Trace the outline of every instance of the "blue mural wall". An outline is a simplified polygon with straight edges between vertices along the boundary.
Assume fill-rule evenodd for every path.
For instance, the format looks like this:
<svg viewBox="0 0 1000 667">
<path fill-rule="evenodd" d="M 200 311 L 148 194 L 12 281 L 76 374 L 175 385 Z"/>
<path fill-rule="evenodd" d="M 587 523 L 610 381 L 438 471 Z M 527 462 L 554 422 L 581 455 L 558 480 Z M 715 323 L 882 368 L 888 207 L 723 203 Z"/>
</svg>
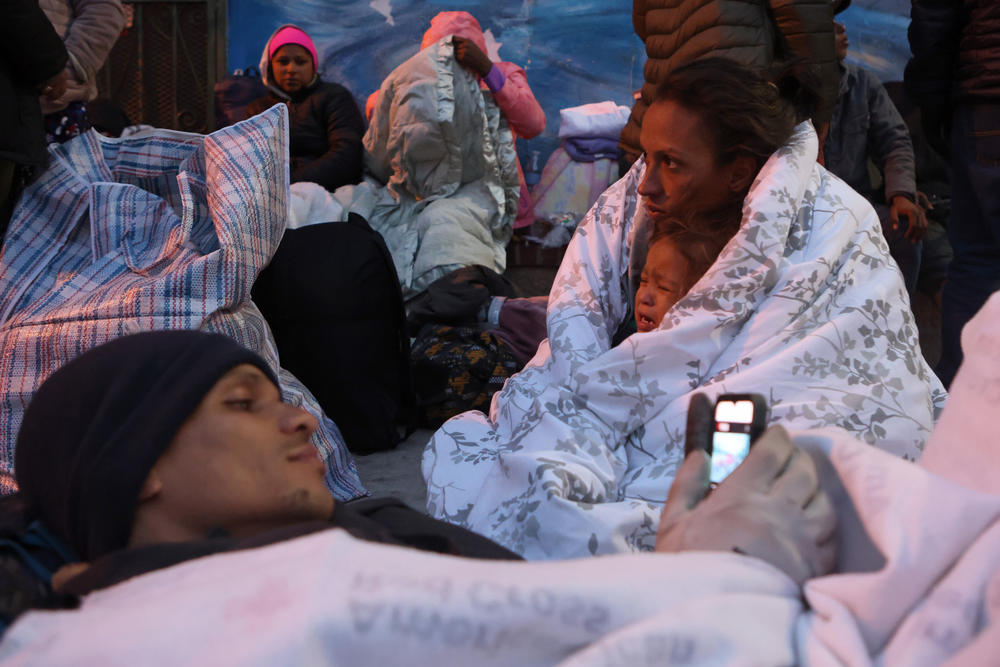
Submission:
<svg viewBox="0 0 1000 667">
<path fill-rule="evenodd" d="M 535 149 L 545 158 L 556 146 L 560 108 L 610 99 L 620 104 L 631 105 L 633 91 L 641 86 L 645 52 L 631 25 L 631 1 L 621 0 L 229 0 L 229 70 L 258 64 L 265 40 L 282 23 L 296 23 L 312 35 L 319 51 L 323 78 L 348 86 L 361 104 L 391 70 L 418 50 L 421 37 L 437 11 L 466 10 L 476 16 L 487 35 L 487 42 L 503 60 L 515 62 L 525 69 L 529 82 L 548 119 L 546 131 L 536 139 L 517 144 L 522 161 Z M 846 25 L 851 42 L 849 60 L 876 71 L 884 80 L 900 79 L 909 53 L 905 33 L 908 22 L 909 0 L 857 0 L 837 18 Z"/>
<path fill-rule="evenodd" d="M 845 25 L 850 43 L 847 61 L 877 73 L 883 82 L 902 80 L 904 67 L 910 56 L 906 32 L 910 21 L 909 16 L 910 0 L 855 0 L 849 8 L 836 16 L 836 20 Z"/>
</svg>

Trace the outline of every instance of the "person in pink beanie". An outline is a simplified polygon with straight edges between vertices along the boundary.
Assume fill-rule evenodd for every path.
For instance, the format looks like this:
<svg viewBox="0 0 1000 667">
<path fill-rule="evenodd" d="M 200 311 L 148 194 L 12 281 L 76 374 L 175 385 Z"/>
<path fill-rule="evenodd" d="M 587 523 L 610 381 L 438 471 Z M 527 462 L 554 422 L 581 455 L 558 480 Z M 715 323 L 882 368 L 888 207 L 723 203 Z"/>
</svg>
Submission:
<svg viewBox="0 0 1000 667">
<path fill-rule="evenodd" d="M 358 183 L 362 176 L 363 158 L 362 139 L 365 129 L 363 117 L 351 92 L 339 84 L 322 81 L 317 73 L 318 61 L 316 47 L 307 33 L 295 25 L 283 25 L 273 33 L 265 46 L 260 65 L 263 79 L 269 90 L 268 95 L 252 102 L 247 109 L 253 115 L 280 103 L 287 104 L 289 112 L 291 182 L 316 182 L 331 191 L 342 185 Z"/>
</svg>

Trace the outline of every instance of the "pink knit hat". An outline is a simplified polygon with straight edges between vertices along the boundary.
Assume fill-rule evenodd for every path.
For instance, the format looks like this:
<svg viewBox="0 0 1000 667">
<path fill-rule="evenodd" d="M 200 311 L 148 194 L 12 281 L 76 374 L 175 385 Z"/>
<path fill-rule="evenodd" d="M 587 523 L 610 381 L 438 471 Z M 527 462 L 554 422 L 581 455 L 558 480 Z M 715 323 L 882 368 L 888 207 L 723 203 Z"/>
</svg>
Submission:
<svg viewBox="0 0 1000 667">
<path fill-rule="evenodd" d="M 278 30 L 271 39 L 268 44 L 268 56 L 269 60 L 273 57 L 277 50 L 283 46 L 290 44 L 295 44 L 303 47 L 311 54 L 313 61 L 314 69 L 318 69 L 318 60 L 316 48 L 313 41 L 307 33 L 296 26 L 292 25 L 288 25 Z"/>
<path fill-rule="evenodd" d="M 430 28 L 425 32 L 421 44 L 421 50 L 434 43 L 443 37 L 453 34 L 473 41 L 481 50 L 484 54 L 488 54 L 486 43 L 480 24 L 470 13 L 463 11 L 445 11 L 439 13 L 432 19 Z"/>
</svg>

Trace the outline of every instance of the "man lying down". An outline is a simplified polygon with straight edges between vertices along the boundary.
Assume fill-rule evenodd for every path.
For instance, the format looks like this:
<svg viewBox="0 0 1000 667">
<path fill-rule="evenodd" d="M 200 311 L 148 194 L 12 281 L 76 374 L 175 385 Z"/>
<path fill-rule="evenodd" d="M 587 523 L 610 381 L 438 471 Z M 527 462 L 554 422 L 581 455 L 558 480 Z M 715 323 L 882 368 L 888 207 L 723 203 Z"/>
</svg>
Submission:
<svg viewBox="0 0 1000 667">
<path fill-rule="evenodd" d="M 58 571 L 52 583 L 63 595 L 84 596 L 79 610 L 36 612 L 21 617 L 0 643 L 0 661 L 49 664 L 192 663 L 387 663 L 566 664 L 729 661 L 750 657 L 764 664 L 786 664 L 834 650 L 845 660 L 863 641 L 846 642 L 836 633 L 859 632 L 849 615 L 828 613 L 840 603 L 821 577 L 833 568 L 835 519 L 830 497 L 820 486 L 816 463 L 778 427 L 766 432 L 739 468 L 707 497 L 708 459 L 701 451 L 690 455 L 677 475 L 661 519 L 657 550 L 688 553 L 626 555 L 547 563 L 503 562 L 517 556 L 467 530 L 431 519 L 391 501 L 365 500 L 336 505 L 323 484 L 323 470 L 308 440 L 316 422 L 306 412 L 282 402 L 272 372 L 263 360 L 223 336 L 184 331 L 128 336 L 86 352 L 49 377 L 27 410 L 18 441 L 15 466 L 20 492 L 37 519 L 81 561 Z M 837 445 L 845 452 L 840 472 L 851 495 L 850 469 L 890 483 L 900 467 L 945 508 L 961 501 L 966 543 L 986 518 L 1000 516 L 1000 502 L 966 502 L 972 492 L 839 434 L 831 459 L 838 468 Z M 871 518 L 861 497 L 856 511 L 876 526 L 880 514 L 896 526 L 918 529 L 935 524 L 927 515 L 914 522 L 880 498 Z M 808 578 L 829 612 L 810 621 L 799 585 Z M 871 569 L 894 572 L 896 545 L 879 544 L 885 557 Z M 941 563 L 941 545 L 916 537 L 930 563 Z M 870 545 L 845 558 L 853 566 L 873 550 Z M 792 637 L 796 626 L 810 630 L 806 643 Z M 865 594 L 895 582 L 872 581 Z M 895 590 L 892 600 L 906 602 L 910 593 Z"/>
</svg>

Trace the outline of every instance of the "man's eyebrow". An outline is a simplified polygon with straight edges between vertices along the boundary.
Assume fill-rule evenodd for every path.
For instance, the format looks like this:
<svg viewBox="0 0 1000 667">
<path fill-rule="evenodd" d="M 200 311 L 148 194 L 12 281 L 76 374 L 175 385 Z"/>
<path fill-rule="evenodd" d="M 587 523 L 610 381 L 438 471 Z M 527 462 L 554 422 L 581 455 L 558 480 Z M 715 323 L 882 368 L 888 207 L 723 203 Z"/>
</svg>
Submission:
<svg viewBox="0 0 1000 667">
<path fill-rule="evenodd" d="M 266 379 L 262 372 L 256 368 L 252 369 L 235 369 L 226 374 L 221 380 L 222 386 L 230 386 L 242 384 L 259 385 L 262 380 Z"/>
</svg>

